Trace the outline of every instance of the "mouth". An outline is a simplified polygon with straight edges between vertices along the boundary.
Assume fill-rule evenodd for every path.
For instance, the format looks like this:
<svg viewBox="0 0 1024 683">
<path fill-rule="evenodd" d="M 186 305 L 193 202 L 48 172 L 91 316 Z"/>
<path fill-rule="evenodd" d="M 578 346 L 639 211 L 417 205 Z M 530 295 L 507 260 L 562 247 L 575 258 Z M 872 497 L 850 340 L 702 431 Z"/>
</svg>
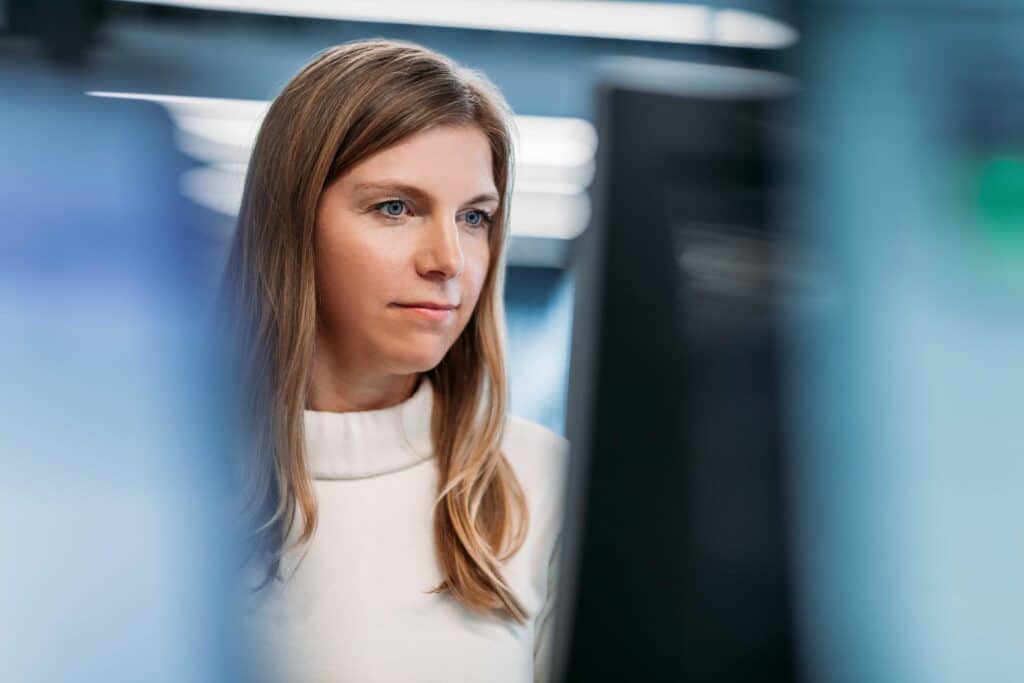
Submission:
<svg viewBox="0 0 1024 683">
<path fill-rule="evenodd" d="M 405 304 L 397 303 L 392 305 L 410 315 L 422 320 L 440 322 L 446 322 L 454 317 L 454 312 L 458 307 L 453 305 L 428 302 L 418 302 L 411 304 Z"/>
</svg>

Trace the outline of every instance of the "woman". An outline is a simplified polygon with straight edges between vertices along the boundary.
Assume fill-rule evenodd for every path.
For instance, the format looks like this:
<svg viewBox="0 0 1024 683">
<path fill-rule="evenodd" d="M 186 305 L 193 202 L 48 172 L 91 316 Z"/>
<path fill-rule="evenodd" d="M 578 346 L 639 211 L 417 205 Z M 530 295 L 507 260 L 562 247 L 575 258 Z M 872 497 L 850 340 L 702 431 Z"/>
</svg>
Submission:
<svg viewBox="0 0 1024 683">
<path fill-rule="evenodd" d="M 244 349 L 242 368 L 251 443 L 243 450 L 247 502 L 261 572 L 253 621 L 273 651 L 278 678 L 288 681 L 522 681 L 547 679 L 567 442 L 549 430 L 506 413 L 507 391 L 503 341 L 502 285 L 513 165 L 510 111 L 486 78 L 416 44 L 370 39 L 337 46 L 318 54 L 284 89 L 267 112 L 252 153 L 238 224 L 226 271 L 223 299 Z"/>
</svg>

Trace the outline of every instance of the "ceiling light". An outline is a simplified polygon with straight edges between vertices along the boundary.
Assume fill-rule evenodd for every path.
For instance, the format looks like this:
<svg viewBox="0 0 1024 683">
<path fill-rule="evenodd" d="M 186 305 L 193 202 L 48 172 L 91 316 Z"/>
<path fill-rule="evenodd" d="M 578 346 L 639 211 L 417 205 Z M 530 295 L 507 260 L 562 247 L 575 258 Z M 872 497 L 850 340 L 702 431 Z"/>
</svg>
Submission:
<svg viewBox="0 0 1024 683">
<path fill-rule="evenodd" d="M 503 0 L 499 3 L 476 0 L 267 0 L 119 0 L 172 6 L 284 16 L 489 30 L 671 43 L 721 45 L 760 48 L 784 48 L 797 40 L 795 29 L 772 18 L 741 10 L 717 9 L 709 5 L 668 2 L 627 2 L 618 0 Z"/>
</svg>

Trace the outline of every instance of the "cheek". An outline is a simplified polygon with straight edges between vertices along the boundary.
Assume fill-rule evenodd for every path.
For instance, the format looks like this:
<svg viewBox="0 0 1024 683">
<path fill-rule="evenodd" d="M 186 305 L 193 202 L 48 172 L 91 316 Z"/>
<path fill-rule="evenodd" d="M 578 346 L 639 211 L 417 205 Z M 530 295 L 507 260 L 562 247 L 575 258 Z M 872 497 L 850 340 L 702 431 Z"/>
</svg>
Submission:
<svg viewBox="0 0 1024 683">
<path fill-rule="evenodd" d="M 386 245 L 352 238 L 344 239 L 339 230 L 331 234 L 326 231 L 317 244 L 317 287 L 326 314 L 333 318 L 347 318 L 361 316 L 361 312 L 378 306 L 390 296 L 392 283 L 396 282 L 394 256 Z"/>
<path fill-rule="evenodd" d="M 474 304 L 474 310 L 489 269 L 489 250 L 485 242 L 482 247 L 477 248 L 471 253 L 466 254 L 466 263 L 462 278 L 463 292 L 467 298 L 471 298 Z"/>
</svg>

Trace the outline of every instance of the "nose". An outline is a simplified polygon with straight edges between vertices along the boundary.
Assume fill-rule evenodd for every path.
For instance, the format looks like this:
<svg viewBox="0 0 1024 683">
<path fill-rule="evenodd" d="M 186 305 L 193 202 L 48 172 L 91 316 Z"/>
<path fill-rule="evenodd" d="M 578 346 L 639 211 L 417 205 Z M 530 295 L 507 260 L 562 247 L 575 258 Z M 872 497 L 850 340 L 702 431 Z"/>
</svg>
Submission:
<svg viewBox="0 0 1024 683">
<path fill-rule="evenodd" d="M 417 269 L 421 275 L 428 276 L 439 272 L 446 279 L 456 278 L 462 273 L 464 266 L 464 256 L 461 247 L 458 226 L 455 220 L 434 219 L 426 228 L 422 244 L 417 256 Z"/>
</svg>

